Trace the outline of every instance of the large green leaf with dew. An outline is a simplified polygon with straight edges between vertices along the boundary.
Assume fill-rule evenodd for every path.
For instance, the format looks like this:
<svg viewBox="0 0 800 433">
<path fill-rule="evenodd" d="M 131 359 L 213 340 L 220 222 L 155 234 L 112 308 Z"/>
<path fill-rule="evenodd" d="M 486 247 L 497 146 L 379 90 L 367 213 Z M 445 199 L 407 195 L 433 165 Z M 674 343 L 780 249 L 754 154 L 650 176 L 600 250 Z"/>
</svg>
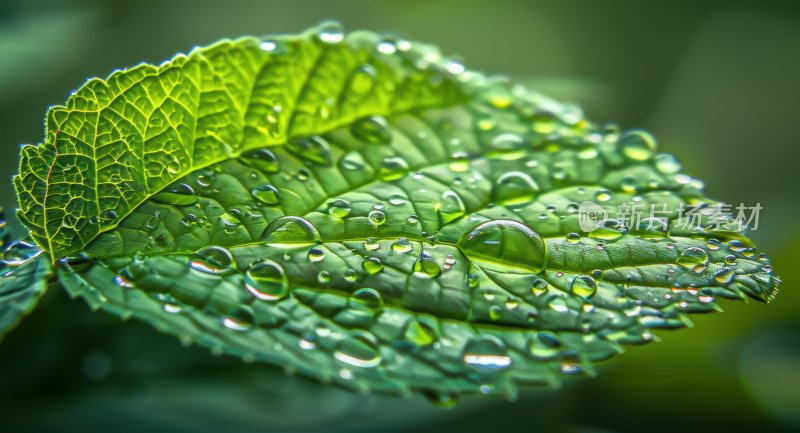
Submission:
<svg viewBox="0 0 800 433">
<path fill-rule="evenodd" d="M 518 384 L 556 384 L 563 375 L 593 374 L 592 364 L 622 351 L 622 345 L 651 342 L 653 329 L 686 327 L 686 313 L 715 311 L 718 298 L 771 300 L 778 282 L 765 256 L 757 252 L 734 217 L 717 202 L 704 197 L 701 182 L 685 174 L 673 156 L 656 152 L 656 142 L 647 132 L 588 122 L 580 111 L 503 80 L 468 71 L 429 46 L 366 32 L 344 35 L 336 25 L 326 24 L 301 35 L 224 41 L 163 64 L 116 72 L 106 80 L 91 80 L 63 106 L 50 110 L 45 145 L 25 147 L 19 175 L 14 179 L 20 196 L 20 217 L 57 266 L 59 278 L 70 293 L 123 318 L 135 317 L 183 340 L 357 390 L 404 394 L 423 391 L 444 405 L 460 393 L 499 393 L 513 398 Z M 627 209 L 654 205 L 659 215 L 629 223 Z"/>
<path fill-rule="evenodd" d="M 10 231 L 4 216 L 3 209 L 0 207 L 0 340 L 12 329 L 17 325 L 21 318 L 35 307 L 40 297 L 45 291 L 47 287 L 47 281 L 51 273 L 49 261 L 39 259 L 42 251 L 38 246 L 29 242 L 21 241 L 11 241 Z"/>
</svg>

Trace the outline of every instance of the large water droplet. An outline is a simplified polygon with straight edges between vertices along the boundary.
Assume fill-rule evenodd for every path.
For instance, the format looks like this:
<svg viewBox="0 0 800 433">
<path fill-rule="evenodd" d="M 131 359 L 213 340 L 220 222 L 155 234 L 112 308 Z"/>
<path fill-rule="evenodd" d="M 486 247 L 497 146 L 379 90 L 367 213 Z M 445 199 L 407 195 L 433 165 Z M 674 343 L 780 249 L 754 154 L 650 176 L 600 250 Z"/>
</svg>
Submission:
<svg viewBox="0 0 800 433">
<path fill-rule="evenodd" d="M 260 240 L 270 243 L 312 243 L 320 241 L 320 236 L 315 226 L 309 221 L 301 217 L 295 216 L 285 216 L 276 219 L 268 225 L 263 234 Z"/>
<path fill-rule="evenodd" d="M 288 281 L 282 266 L 276 262 L 268 259 L 264 259 L 253 264 L 250 267 L 245 273 L 245 288 L 258 299 L 270 301 L 276 301 L 282 299 L 287 295 L 289 290 Z"/>
<path fill-rule="evenodd" d="M 328 210 L 329 214 L 335 217 L 340 218 L 344 218 L 348 216 L 352 210 L 352 205 L 346 200 L 342 199 L 338 199 L 328 203 Z"/>
<path fill-rule="evenodd" d="M 530 353 L 535 357 L 544 359 L 551 358 L 557 355 L 561 347 L 561 342 L 557 336 L 552 331 L 541 331 L 535 333 L 530 339 L 528 348 Z"/>
<path fill-rule="evenodd" d="M 441 272 L 441 269 L 433 257 L 428 254 L 423 252 L 417 260 L 414 265 L 413 270 L 417 277 L 428 278 L 435 278 L 439 276 Z"/>
<path fill-rule="evenodd" d="M 510 266 L 525 268 L 537 273 L 545 269 L 547 264 L 547 251 L 545 242 L 538 233 L 526 225 L 516 221 L 499 219 L 483 223 L 477 226 L 470 232 L 463 236 L 458 244 L 464 253 L 471 257 L 478 257 L 486 261 L 498 261 Z"/>
<path fill-rule="evenodd" d="M 628 228 L 625 225 L 624 221 L 613 219 L 606 219 L 597 223 L 596 228 L 589 232 L 589 237 L 602 240 L 609 241 L 617 240 L 628 232 Z"/>
<path fill-rule="evenodd" d="M 34 244 L 29 243 L 22 241 L 14 241 L 6 247 L 2 255 L 2 260 L 5 265 L 14 266 L 19 266 L 24 264 L 42 254 L 43 250 Z"/>
<path fill-rule="evenodd" d="M 350 88 L 353 93 L 358 94 L 365 94 L 369 92 L 374 88 L 377 77 L 377 70 L 372 64 L 365 64 L 361 66 L 354 72 L 350 81 Z"/>
<path fill-rule="evenodd" d="M 703 249 L 699 247 L 689 247 L 681 253 L 681 254 L 676 260 L 677 264 L 685 268 L 694 270 L 696 272 L 702 272 L 708 263 L 709 259 L 708 253 Z"/>
<path fill-rule="evenodd" d="M 320 23 L 317 29 L 317 36 L 320 41 L 326 44 L 337 44 L 343 41 L 344 37 L 344 31 L 340 23 L 333 21 L 325 21 Z"/>
<path fill-rule="evenodd" d="M 662 173 L 667 174 L 674 174 L 679 172 L 682 168 L 680 164 L 674 155 L 662 153 L 657 155 L 654 159 L 656 169 Z"/>
<path fill-rule="evenodd" d="M 222 320 L 223 325 L 228 328 L 235 331 L 246 331 L 252 328 L 255 321 L 255 315 L 251 307 L 243 305 L 234 308 L 227 317 Z"/>
<path fill-rule="evenodd" d="M 317 135 L 306 137 L 301 137 L 290 139 L 286 145 L 286 148 L 289 152 L 302 159 L 307 160 L 319 165 L 326 166 L 330 166 L 332 162 L 329 142 L 322 137 Z"/>
<path fill-rule="evenodd" d="M 389 144 L 391 141 L 391 132 L 387 120 L 381 116 L 368 116 L 353 123 L 351 127 L 351 134 L 356 138 L 362 141 L 375 144 Z"/>
<path fill-rule="evenodd" d="M 503 174 L 497 180 L 492 190 L 493 200 L 496 204 L 505 205 L 516 205 L 528 203 L 534 199 L 540 188 L 533 178 L 525 173 L 517 171 L 512 171 Z"/>
<path fill-rule="evenodd" d="M 194 269 L 207 273 L 218 274 L 229 272 L 233 269 L 233 259 L 229 250 L 223 247 L 217 246 L 208 246 L 198 251 L 194 256 L 190 262 L 190 266 Z"/>
<path fill-rule="evenodd" d="M 732 268 L 726 266 L 721 269 L 714 274 L 715 281 L 721 284 L 728 284 L 734 279 L 735 273 Z"/>
<path fill-rule="evenodd" d="M 451 190 L 445 190 L 442 194 L 441 200 L 435 207 L 439 215 L 441 225 L 443 226 L 465 215 L 466 211 L 466 208 L 462 199 L 457 193 Z"/>
<path fill-rule="evenodd" d="M 362 264 L 362 268 L 367 274 L 372 275 L 378 273 L 382 271 L 384 266 L 383 265 L 379 258 L 375 257 L 371 257 L 364 260 Z"/>
<path fill-rule="evenodd" d="M 378 226 L 384 224 L 386 221 L 386 215 L 383 211 L 377 210 L 373 210 L 368 214 L 368 218 L 370 222 L 374 225 Z"/>
<path fill-rule="evenodd" d="M 411 244 L 407 238 L 398 238 L 392 245 L 392 251 L 402 254 L 412 251 L 412 247 Z"/>
<path fill-rule="evenodd" d="M 363 288 L 355 291 L 352 296 L 352 299 L 359 304 L 373 311 L 380 311 L 383 307 L 383 298 L 377 290 L 370 288 Z"/>
<path fill-rule="evenodd" d="M 496 337 L 488 335 L 479 335 L 469 340 L 465 345 L 462 357 L 465 365 L 480 371 L 495 371 L 504 369 L 508 367 L 512 364 L 512 360 L 508 354 L 504 344 Z"/>
<path fill-rule="evenodd" d="M 362 368 L 371 368 L 381 364 L 381 355 L 375 343 L 365 335 L 358 334 L 341 340 L 337 343 L 334 354 L 335 358 L 340 361 L 349 365 Z"/>
<path fill-rule="evenodd" d="M 428 326 L 416 320 L 409 321 L 409 323 L 404 333 L 404 339 L 416 346 L 427 346 L 436 341 L 436 336 L 433 330 Z"/>
<path fill-rule="evenodd" d="M 380 176 L 383 181 L 393 181 L 402 178 L 408 172 L 409 168 L 408 163 L 402 158 L 398 156 L 391 156 L 383 159 L 380 171 Z"/>
<path fill-rule="evenodd" d="M 595 293 L 597 289 L 597 284 L 593 277 L 582 275 L 580 276 L 576 276 L 572 281 L 570 287 L 570 291 L 574 294 L 581 297 L 586 298 L 592 297 Z"/>
<path fill-rule="evenodd" d="M 470 168 L 470 161 L 469 156 L 466 152 L 461 151 L 455 152 L 451 155 L 451 162 L 447 165 L 451 171 L 460 173 L 468 171 Z"/>
<path fill-rule="evenodd" d="M 656 143 L 655 139 L 649 132 L 642 130 L 635 129 L 625 132 L 619 139 L 619 144 L 622 154 L 633 161 L 644 161 L 650 159 L 656 151 Z"/>
<path fill-rule="evenodd" d="M 277 173 L 279 170 L 279 163 L 274 153 L 267 149 L 261 149 L 255 150 L 244 154 L 244 156 L 251 165 L 261 171 L 268 174 Z"/>
<path fill-rule="evenodd" d="M 263 185 L 258 187 L 251 190 L 251 193 L 254 198 L 263 203 L 271 206 L 280 204 L 280 199 L 278 191 L 274 186 L 270 185 Z"/>
</svg>

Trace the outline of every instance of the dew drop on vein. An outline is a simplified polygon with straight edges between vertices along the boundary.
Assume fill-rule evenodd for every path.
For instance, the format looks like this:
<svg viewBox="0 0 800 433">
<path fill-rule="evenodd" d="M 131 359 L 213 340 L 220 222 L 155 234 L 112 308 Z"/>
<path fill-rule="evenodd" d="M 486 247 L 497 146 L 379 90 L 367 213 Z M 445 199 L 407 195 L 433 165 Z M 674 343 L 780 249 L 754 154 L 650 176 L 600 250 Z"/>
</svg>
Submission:
<svg viewBox="0 0 800 433">
<path fill-rule="evenodd" d="M 254 262 L 245 273 L 244 281 L 246 289 L 254 296 L 259 299 L 269 301 L 277 301 L 284 298 L 288 294 L 289 290 L 288 279 L 282 266 L 277 262 L 267 259 Z"/>
<path fill-rule="evenodd" d="M 479 224 L 472 230 L 464 235 L 458 242 L 459 247 L 469 258 L 478 258 L 484 261 L 497 262 L 512 266 L 525 268 L 537 273 L 543 271 L 547 265 L 547 252 L 546 243 L 536 231 L 524 224 L 513 220 L 498 219 Z"/>
<path fill-rule="evenodd" d="M 496 337 L 489 335 L 478 335 L 470 339 L 465 345 L 462 356 L 464 364 L 471 368 L 481 371 L 495 371 L 504 369 L 512 365 L 512 359 L 508 354 L 504 344 Z"/>
</svg>

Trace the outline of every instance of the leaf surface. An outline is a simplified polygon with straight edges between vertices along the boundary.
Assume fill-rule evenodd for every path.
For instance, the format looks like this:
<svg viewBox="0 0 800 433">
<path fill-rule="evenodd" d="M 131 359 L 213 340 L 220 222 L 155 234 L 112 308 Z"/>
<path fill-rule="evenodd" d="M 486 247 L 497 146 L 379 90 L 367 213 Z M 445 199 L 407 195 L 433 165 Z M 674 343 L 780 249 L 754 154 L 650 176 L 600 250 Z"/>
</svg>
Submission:
<svg viewBox="0 0 800 433">
<path fill-rule="evenodd" d="M 364 32 L 343 36 L 326 25 L 298 37 L 223 42 L 155 68 L 142 66 L 153 88 L 169 88 L 225 47 L 213 70 L 230 85 L 200 98 L 195 112 L 229 114 L 216 124 L 233 135 L 190 135 L 193 153 L 166 152 L 160 141 L 143 141 L 144 156 L 154 145 L 153 164 L 166 168 L 176 159 L 180 168 L 155 180 L 139 177 L 113 185 L 144 185 L 122 191 L 101 181 L 95 187 L 119 199 L 98 207 L 86 200 L 76 215 L 89 220 L 80 230 L 65 224 L 63 210 L 91 195 L 93 169 L 69 181 L 40 171 L 67 156 L 62 151 L 45 165 L 52 145 L 25 149 L 22 167 L 39 167 L 16 178 L 22 208 L 39 187 L 63 207 L 48 215 L 50 201 L 22 209 L 22 218 L 59 263 L 59 276 L 68 290 L 97 308 L 146 321 L 162 331 L 220 352 L 279 365 L 290 371 L 354 389 L 401 394 L 423 391 L 444 405 L 461 393 L 499 393 L 513 398 L 518 383 L 555 384 L 564 375 L 593 374 L 593 363 L 621 352 L 621 345 L 653 341 L 652 329 L 687 326 L 686 313 L 715 311 L 718 298 L 771 300 L 778 284 L 766 257 L 758 253 L 728 212 L 708 212 L 720 204 L 703 196 L 701 182 L 685 174 L 672 155 L 657 153 L 655 140 L 646 132 L 592 124 L 578 111 L 503 80 L 486 78 L 442 57 L 431 47 Z M 284 96 L 278 132 L 261 136 L 239 108 L 267 99 L 272 89 Z M 298 67 L 290 78 L 305 83 L 286 97 L 286 69 L 242 68 L 231 50 L 264 56 L 266 64 Z M 97 144 L 105 126 L 87 148 L 115 153 L 131 148 L 123 137 Z M 658 220 L 628 221 L 627 205 L 649 210 L 652 204 L 660 211 Z M 169 97 L 148 109 L 171 118 L 184 110 Z M 50 115 L 51 119 L 77 117 L 74 104 Z M 269 122 L 269 104 L 262 102 L 253 122 Z M 90 93 L 110 85 L 91 80 L 78 94 Z M 585 226 L 587 210 L 603 213 L 606 218 Z M 109 209 L 116 213 L 113 222 L 101 218 Z M 123 71 L 108 79 L 127 82 Z M 61 228 L 50 230 L 49 221 L 60 220 Z M 128 100 L 130 89 L 111 99 Z M 63 138 L 65 146 L 75 146 L 75 138 Z M 185 143 L 176 137 L 164 143 Z M 82 249 L 81 257 L 66 257 Z"/>
<path fill-rule="evenodd" d="M 23 241 L 11 241 L 10 233 L 1 207 L 0 209 L 0 240 L 2 244 L 0 260 L 0 340 L 19 323 L 22 317 L 32 310 L 46 290 L 48 279 L 51 274 L 50 265 L 47 260 L 41 260 L 42 249 L 34 244 Z"/>
</svg>

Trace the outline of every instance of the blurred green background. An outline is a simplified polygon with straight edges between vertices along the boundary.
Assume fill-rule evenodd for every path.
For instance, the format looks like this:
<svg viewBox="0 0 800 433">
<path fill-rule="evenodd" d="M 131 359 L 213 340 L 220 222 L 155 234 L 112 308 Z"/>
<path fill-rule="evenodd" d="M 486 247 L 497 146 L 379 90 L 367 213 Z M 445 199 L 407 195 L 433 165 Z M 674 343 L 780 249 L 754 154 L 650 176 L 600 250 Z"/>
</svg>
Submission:
<svg viewBox="0 0 800 433">
<path fill-rule="evenodd" d="M 600 367 L 600 377 L 569 382 L 560 390 L 526 390 L 515 403 L 489 398 L 464 398 L 454 410 L 439 409 L 421 398 L 407 400 L 377 396 L 361 396 L 321 386 L 264 365 L 246 365 L 231 357 L 214 357 L 203 348 L 187 348 L 139 323 L 124 323 L 103 314 L 92 314 L 82 301 L 72 303 L 62 291 L 51 291 L 38 310 L 0 345 L 0 431 L 162 431 L 311 432 L 490 431 L 537 432 L 800 431 L 800 294 L 795 286 L 800 280 L 800 205 L 796 193 L 800 144 L 797 139 L 800 89 L 800 6 L 793 2 L 689 1 L 441 1 L 369 2 L 296 0 L 287 2 L 247 1 L 79 1 L 1 0 L 0 9 L 0 147 L 6 157 L 0 160 L 0 205 L 12 210 L 16 203 L 9 178 L 16 170 L 18 144 L 41 141 L 47 105 L 60 103 L 89 76 L 104 76 L 117 67 L 160 61 L 223 37 L 281 32 L 296 33 L 326 18 L 338 19 L 349 29 L 391 30 L 412 39 L 438 44 L 446 54 L 459 56 L 473 69 L 508 75 L 556 98 L 581 104 L 590 119 L 649 129 L 659 138 L 661 149 L 677 154 L 690 173 L 705 180 L 708 196 L 732 203 L 763 204 L 759 228 L 751 236 L 773 259 L 774 268 L 784 281 L 781 294 L 772 305 L 727 302 L 724 314 L 695 317 L 695 329 L 661 333 L 661 343 L 633 348 Z"/>
</svg>

